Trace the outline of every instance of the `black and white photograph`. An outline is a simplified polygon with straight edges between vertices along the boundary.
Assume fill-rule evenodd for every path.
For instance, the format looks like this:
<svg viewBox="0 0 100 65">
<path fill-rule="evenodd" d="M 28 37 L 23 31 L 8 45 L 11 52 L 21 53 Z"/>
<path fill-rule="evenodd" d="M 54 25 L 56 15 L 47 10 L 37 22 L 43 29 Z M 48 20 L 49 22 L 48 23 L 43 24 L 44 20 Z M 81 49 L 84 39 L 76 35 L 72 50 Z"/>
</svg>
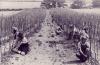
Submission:
<svg viewBox="0 0 100 65">
<path fill-rule="evenodd" d="M 0 65 L 100 65 L 100 0 L 0 0 Z"/>
</svg>

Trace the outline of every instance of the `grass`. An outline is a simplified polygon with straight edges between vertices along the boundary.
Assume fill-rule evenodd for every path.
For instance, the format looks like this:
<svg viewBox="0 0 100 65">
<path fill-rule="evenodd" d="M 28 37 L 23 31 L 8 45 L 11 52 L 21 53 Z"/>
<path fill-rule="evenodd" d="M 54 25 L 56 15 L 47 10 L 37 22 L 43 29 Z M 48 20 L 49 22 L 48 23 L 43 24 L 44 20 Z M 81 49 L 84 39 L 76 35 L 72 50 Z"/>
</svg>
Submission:
<svg viewBox="0 0 100 65">
<path fill-rule="evenodd" d="M 100 39 L 100 35 L 99 37 L 100 32 L 99 27 L 100 29 L 99 23 L 100 25 L 99 20 L 100 22 L 100 15 L 98 14 L 96 14 L 92 13 L 94 14 L 86 13 L 79 13 L 69 9 L 62 8 L 59 8 L 55 9 L 51 9 L 50 15 L 51 14 L 54 21 L 60 26 L 62 26 L 62 27 L 66 33 L 68 30 L 68 25 L 72 23 L 76 25 L 76 28 L 77 26 L 80 30 L 81 28 L 82 30 L 83 26 L 88 26 L 89 28 L 89 34 L 93 43 L 95 43 L 97 40 L 96 36 L 97 37 Z M 44 20 L 45 16 L 45 10 L 43 9 L 26 9 L 28 10 L 23 10 L 23 11 L 15 15 L 8 17 L 1 17 L 0 20 L 0 28 L 2 29 L 0 29 L 2 32 L 2 36 L 7 36 L 11 34 L 11 27 L 14 26 L 18 27 L 19 30 L 25 33 L 29 33 L 30 35 L 30 32 L 36 32 L 36 30 L 41 28 L 41 24 Z"/>
<path fill-rule="evenodd" d="M 100 19 L 100 14 L 90 13 L 81 13 L 83 12 L 80 13 L 73 10 L 71 9 L 59 8 L 57 9 L 53 9 L 51 10 L 51 14 L 53 18 L 53 19 L 58 25 L 63 27 L 63 28 L 67 33 L 68 29 L 68 25 L 71 24 L 75 24 L 75 26 L 79 28 L 80 29 L 81 29 L 85 26 L 87 26 L 89 29 L 89 33 L 92 39 L 93 38 L 95 34 L 95 38 L 97 35 L 100 39 L 100 34 L 99 36 L 100 32 L 100 29 L 99 31 L 100 25 L 99 27 L 100 21 L 99 23 Z"/>
<path fill-rule="evenodd" d="M 10 37 L 11 36 L 12 26 L 14 26 L 18 27 L 18 28 L 21 32 L 26 33 L 26 36 L 30 36 L 29 35 L 32 31 L 32 34 L 41 28 L 41 24 L 44 20 L 45 16 L 45 10 L 43 9 L 37 8 L 33 8 L 35 9 L 27 9 L 23 10 L 17 14 L 10 16 L 2 17 L 1 15 L 0 20 L 0 32 L 1 30 L 0 34 L 2 34 L 0 36 L 3 37 L 9 36 Z"/>
<path fill-rule="evenodd" d="M 12 30 L 12 26 L 14 26 L 18 27 L 19 31 L 24 33 L 25 35 L 26 33 L 26 37 L 29 37 L 33 35 L 33 34 L 38 32 L 41 28 L 41 24 L 44 20 L 46 15 L 46 10 L 45 9 L 35 8 L 33 9 L 27 9 L 23 10 L 17 14 L 15 14 L 11 16 L 4 16 L 6 17 L 1 16 L 0 19 L 0 42 L 3 42 L 1 43 L 0 44 L 0 46 L 4 46 L 5 48 L 3 49 L 1 50 L 4 52 L 1 52 L 2 58 L 1 56 L 2 60 L 1 58 L 2 63 L 7 61 L 8 59 L 7 55 L 8 56 L 11 56 L 11 51 L 10 53 L 12 46 L 10 45 L 14 43 L 11 42 L 12 38 L 12 32 L 11 34 Z M 5 45 L 9 45 L 9 48 L 6 48 L 7 46 Z"/>
<path fill-rule="evenodd" d="M 60 8 L 56 9 L 52 9 L 51 12 L 52 17 L 55 22 L 60 26 L 61 26 L 64 31 L 64 34 L 68 34 L 69 26 L 68 28 L 69 24 L 73 24 L 80 29 L 81 29 L 85 26 L 87 26 L 89 28 L 89 32 L 88 32 L 90 39 L 90 46 L 92 47 L 90 47 L 93 52 L 93 58 L 97 59 L 98 57 L 99 59 L 100 54 L 99 56 L 100 44 L 100 14 L 90 13 L 86 13 L 82 12 L 84 13 L 80 12 L 82 13 L 78 12 L 81 10 L 77 10 L 79 11 L 77 12 L 71 9 Z"/>
</svg>

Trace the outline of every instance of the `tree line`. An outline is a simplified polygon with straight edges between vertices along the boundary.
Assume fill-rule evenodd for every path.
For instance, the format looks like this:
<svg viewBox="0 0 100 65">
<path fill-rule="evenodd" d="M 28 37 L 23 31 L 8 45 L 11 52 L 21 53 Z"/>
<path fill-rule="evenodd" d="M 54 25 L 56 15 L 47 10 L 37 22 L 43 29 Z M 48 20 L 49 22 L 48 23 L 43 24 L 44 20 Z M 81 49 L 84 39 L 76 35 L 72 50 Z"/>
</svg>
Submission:
<svg viewBox="0 0 100 65">
<path fill-rule="evenodd" d="M 73 0 L 71 2 L 73 3 L 70 4 L 70 8 L 74 9 L 87 8 L 96 7 L 100 7 L 100 1 L 98 0 L 91 0 L 90 4 L 89 2 L 88 5 L 89 3 L 88 7 L 86 2 L 84 1 L 86 0 Z M 65 7 L 69 5 L 66 3 L 66 0 L 43 0 L 43 3 L 42 1 L 41 6 L 47 8 L 47 9 L 52 8 L 61 7 Z"/>
</svg>

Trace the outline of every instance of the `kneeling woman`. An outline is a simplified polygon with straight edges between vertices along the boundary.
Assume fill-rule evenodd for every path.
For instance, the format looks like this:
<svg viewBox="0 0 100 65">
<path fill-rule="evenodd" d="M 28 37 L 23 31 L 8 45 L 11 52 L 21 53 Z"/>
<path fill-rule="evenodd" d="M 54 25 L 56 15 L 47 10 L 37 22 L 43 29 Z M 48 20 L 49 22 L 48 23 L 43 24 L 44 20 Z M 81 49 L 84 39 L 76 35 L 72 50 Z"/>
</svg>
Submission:
<svg viewBox="0 0 100 65">
<path fill-rule="evenodd" d="M 27 54 L 29 50 L 29 46 L 27 38 L 21 33 L 19 33 L 19 38 L 21 38 L 21 43 L 18 49 L 20 52 L 21 50 L 21 54 Z"/>
<path fill-rule="evenodd" d="M 22 34 L 24 33 L 19 33 L 17 36 L 15 48 L 16 50 L 14 51 L 22 55 L 26 55 L 29 51 L 29 44 L 27 38 Z"/>
</svg>

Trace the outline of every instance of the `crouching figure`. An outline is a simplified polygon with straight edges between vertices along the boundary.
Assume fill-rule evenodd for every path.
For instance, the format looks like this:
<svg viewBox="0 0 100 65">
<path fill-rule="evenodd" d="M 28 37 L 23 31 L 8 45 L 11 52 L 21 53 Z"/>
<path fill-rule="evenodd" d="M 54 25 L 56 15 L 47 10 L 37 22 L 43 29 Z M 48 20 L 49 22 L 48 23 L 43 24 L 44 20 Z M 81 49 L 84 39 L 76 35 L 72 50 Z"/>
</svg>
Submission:
<svg viewBox="0 0 100 65">
<path fill-rule="evenodd" d="M 19 33 L 17 36 L 14 48 L 13 47 L 13 51 L 22 55 L 26 55 L 29 51 L 29 44 L 27 38 L 22 34 L 24 33 Z"/>
<path fill-rule="evenodd" d="M 82 37 L 80 42 L 78 44 L 78 53 L 76 55 L 80 60 L 80 61 L 84 62 L 89 59 L 89 58 L 91 55 L 90 48 L 90 44 L 88 40 L 87 42 L 87 38 L 83 37 Z"/>
</svg>

